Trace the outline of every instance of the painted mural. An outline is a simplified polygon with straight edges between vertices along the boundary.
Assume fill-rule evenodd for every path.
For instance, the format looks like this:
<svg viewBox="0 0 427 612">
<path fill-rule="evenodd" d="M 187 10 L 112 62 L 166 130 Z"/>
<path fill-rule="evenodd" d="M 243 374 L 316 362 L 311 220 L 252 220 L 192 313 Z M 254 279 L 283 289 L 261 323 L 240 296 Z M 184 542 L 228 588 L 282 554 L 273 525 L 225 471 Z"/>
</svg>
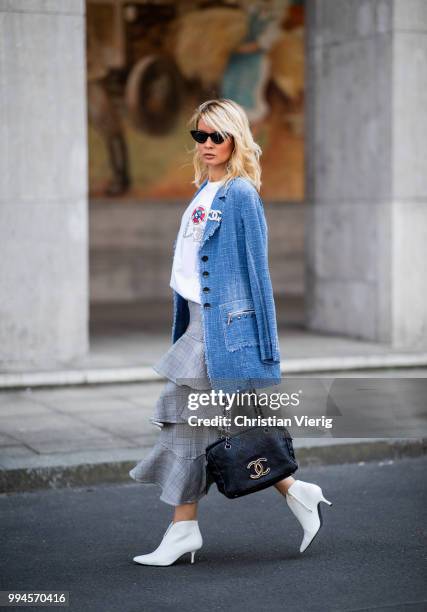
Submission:
<svg viewBox="0 0 427 612">
<path fill-rule="evenodd" d="M 87 92 L 88 96 L 89 180 L 91 198 L 146 200 L 182 200 L 193 194 L 192 150 L 194 143 L 189 135 L 187 123 L 196 105 L 207 99 L 220 96 L 233 99 L 246 109 L 255 138 L 262 148 L 262 197 L 269 200 L 303 200 L 304 175 L 304 0 L 219 1 L 201 2 L 191 1 L 87 0 Z"/>
</svg>

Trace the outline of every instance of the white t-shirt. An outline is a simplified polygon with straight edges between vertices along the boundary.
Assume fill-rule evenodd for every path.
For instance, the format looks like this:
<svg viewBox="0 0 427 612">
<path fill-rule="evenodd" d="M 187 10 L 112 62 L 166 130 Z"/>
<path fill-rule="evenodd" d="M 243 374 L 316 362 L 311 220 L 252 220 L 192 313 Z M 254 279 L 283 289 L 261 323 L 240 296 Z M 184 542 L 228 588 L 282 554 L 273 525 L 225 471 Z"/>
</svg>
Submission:
<svg viewBox="0 0 427 612">
<path fill-rule="evenodd" d="M 200 304 L 200 284 L 198 272 L 198 253 L 211 205 L 217 191 L 222 184 L 223 180 L 217 181 L 208 181 L 205 186 L 190 203 L 182 215 L 181 223 L 177 238 L 170 282 L 170 286 L 183 297 Z"/>
</svg>

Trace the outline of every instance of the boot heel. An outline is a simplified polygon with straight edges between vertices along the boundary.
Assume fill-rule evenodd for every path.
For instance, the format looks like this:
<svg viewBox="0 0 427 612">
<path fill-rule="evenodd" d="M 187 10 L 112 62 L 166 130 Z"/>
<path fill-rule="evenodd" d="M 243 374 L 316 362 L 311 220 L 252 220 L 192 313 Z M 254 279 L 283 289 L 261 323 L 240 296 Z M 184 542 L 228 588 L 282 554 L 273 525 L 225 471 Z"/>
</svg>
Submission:
<svg viewBox="0 0 427 612">
<path fill-rule="evenodd" d="M 163 537 L 161 543 L 153 552 L 132 558 L 137 563 L 144 565 L 158 565 L 160 566 L 171 565 L 183 555 L 189 552 L 191 553 L 191 563 L 194 563 L 195 552 L 202 547 L 203 541 L 198 524 L 198 520 L 187 520 L 171 522 Z"/>
<path fill-rule="evenodd" d="M 317 484 L 297 480 L 289 486 L 286 496 L 286 500 L 289 507 L 300 523 L 304 532 L 303 540 L 300 547 L 300 552 L 304 552 L 311 543 L 322 525 L 322 518 L 320 504 L 321 500 L 332 507 L 332 503 L 324 497 L 322 489 Z"/>
</svg>

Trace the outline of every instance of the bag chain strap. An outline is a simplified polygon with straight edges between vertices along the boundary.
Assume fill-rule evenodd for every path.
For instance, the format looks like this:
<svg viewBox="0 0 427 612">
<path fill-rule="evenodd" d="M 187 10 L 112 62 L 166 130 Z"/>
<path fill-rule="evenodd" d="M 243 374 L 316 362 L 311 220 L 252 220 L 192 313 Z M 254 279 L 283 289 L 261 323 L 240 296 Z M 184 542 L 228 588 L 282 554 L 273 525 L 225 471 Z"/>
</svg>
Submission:
<svg viewBox="0 0 427 612">
<path fill-rule="evenodd" d="M 225 448 L 231 448 L 230 439 L 230 425 L 225 426 L 220 426 L 218 433 L 218 438 L 222 438 L 225 437 Z M 261 408 L 258 404 L 257 399 L 255 401 L 254 407 L 256 415 L 259 416 L 264 417 L 264 415 Z M 223 407 L 223 413 L 224 421 L 225 423 L 226 412 L 225 403 Z M 250 390 L 250 392 L 253 392 L 258 399 L 255 388 Z M 230 413 L 232 412 L 232 408 L 230 408 Z M 220 432 L 226 432 L 224 434 Z"/>
</svg>

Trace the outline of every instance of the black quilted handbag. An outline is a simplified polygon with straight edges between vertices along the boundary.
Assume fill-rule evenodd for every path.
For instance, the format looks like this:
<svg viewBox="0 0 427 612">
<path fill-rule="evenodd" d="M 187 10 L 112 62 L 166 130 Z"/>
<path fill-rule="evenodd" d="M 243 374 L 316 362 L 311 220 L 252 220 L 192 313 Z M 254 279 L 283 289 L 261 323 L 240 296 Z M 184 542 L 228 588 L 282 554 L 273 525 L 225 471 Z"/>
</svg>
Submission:
<svg viewBox="0 0 427 612">
<path fill-rule="evenodd" d="M 220 438 L 206 447 L 206 473 L 208 483 L 215 482 L 219 491 L 228 498 L 237 498 L 264 489 L 293 474 L 299 468 L 295 457 L 292 440 L 289 432 L 285 427 L 277 426 L 254 426 L 233 434 L 228 433 L 229 428 L 225 428 L 226 434 L 219 434 Z M 255 410 L 260 416 L 264 416 L 260 407 L 255 405 Z"/>
</svg>

